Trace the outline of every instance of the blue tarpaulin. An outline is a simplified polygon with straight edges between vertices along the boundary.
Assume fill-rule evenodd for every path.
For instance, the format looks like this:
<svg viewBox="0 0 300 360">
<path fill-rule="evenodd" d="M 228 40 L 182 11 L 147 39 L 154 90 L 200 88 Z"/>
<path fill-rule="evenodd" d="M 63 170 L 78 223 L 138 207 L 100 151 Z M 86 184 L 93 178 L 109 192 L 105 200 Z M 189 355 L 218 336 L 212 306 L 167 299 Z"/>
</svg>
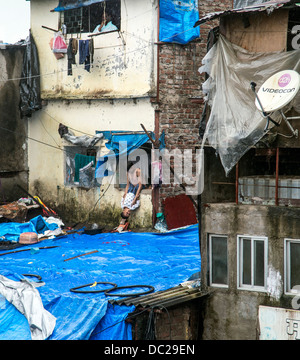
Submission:
<svg viewBox="0 0 300 360">
<path fill-rule="evenodd" d="M 111 157 L 117 158 L 118 157 L 130 154 L 135 150 L 139 148 L 149 141 L 150 141 L 148 135 L 144 133 L 141 134 L 137 133 L 128 134 L 128 132 L 116 131 L 118 132 L 106 131 L 101 132 L 106 140 L 106 147 L 110 150 L 110 154 L 104 156 L 97 160 L 95 175 L 96 178 L 100 178 L 114 174 L 108 168 L 107 164 L 107 160 Z M 165 148 L 165 133 L 163 132 L 159 139 L 160 143 L 160 149 Z M 155 136 L 153 132 L 148 133 L 154 141 L 155 140 Z"/>
<path fill-rule="evenodd" d="M 105 1 L 110 1 L 108 0 L 60 0 L 58 5 L 53 11 L 61 12 L 62 11 L 69 10 L 82 7 L 91 5 L 97 3 Z"/>
<path fill-rule="evenodd" d="M 196 38 L 200 37 L 200 26 L 194 28 L 194 24 L 199 20 L 198 4 L 198 0 L 160 0 L 160 32 L 159 37 L 160 41 L 165 42 L 173 43 L 186 44 Z"/>
<path fill-rule="evenodd" d="M 2 223 L 0 225 L 0 238 L 5 241 L 11 241 L 18 242 L 20 234 L 27 232 L 34 232 L 38 234 L 42 234 L 48 230 L 54 230 L 58 228 L 58 225 L 54 223 L 51 224 L 44 220 L 42 216 L 38 216 L 25 223 L 14 223 L 16 222 Z"/>
<path fill-rule="evenodd" d="M 94 283 L 98 282 L 110 282 L 119 286 L 142 285 L 154 286 L 155 291 L 167 290 L 187 280 L 195 273 L 200 271 L 201 265 L 198 226 L 194 225 L 189 227 L 161 234 L 157 233 L 101 233 L 96 235 L 74 234 L 60 237 L 50 240 L 45 240 L 38 244 L 34 244 L 35 250 L 9 254 L 9 251 L 0 251 L 7 254 L 0 257 L 0 275 L 4 276 L 11 280 L 19 281 L 26 274 L 41 275 L 44 285 L 37 288 L 41 297 L 44 308 L 57 318 L 55 328 L 49 340 L 59 339 L 72 340 L 118 340 L 131 339 L 131 325 L 123 320 L 135 309 L 131 306 L 111 305 L 107 300 L 119 298 L 107 296 L 103 293 L 85 294 L 70 292 L 71 288 L 87 284 L 95 284 L 84 289 L 97 290 L 109 289 L 110 285 Z M 0 296 L 0 339 L 30 339 L 30 333 L 27 321 L 13 306 Z M 38 246 L 58 246 L 55 248 L 38 250 Z M 73 257 L 95 251 L 99 252 L 67 260 Z M 149 290 L 138 288 L 138 292 Z M 126 293 L 137 290 L 127 289 Z"/>
</svg>

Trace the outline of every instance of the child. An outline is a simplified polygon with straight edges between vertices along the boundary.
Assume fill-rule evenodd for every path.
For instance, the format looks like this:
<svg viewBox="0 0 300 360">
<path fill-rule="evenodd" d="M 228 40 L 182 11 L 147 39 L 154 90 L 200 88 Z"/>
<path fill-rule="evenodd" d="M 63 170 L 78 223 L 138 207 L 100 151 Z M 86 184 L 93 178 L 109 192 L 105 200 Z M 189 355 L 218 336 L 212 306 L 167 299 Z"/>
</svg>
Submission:
<svg viewBox="0 0 300 360">
<path fill-rule="evenodd" d="M 126 219 L 130 216 L 131 210 L 133 210 L 137 209 L 140 205 L 139 196 L 142 189 L 141 172 L 140 168 L 136 168 L 132 167 L 128 172 L 127 179 L 127 184 L 125 190 L 125 192 L 121 200 L 121 206 L 123 210 L 121 216 Z"/>
</svg>

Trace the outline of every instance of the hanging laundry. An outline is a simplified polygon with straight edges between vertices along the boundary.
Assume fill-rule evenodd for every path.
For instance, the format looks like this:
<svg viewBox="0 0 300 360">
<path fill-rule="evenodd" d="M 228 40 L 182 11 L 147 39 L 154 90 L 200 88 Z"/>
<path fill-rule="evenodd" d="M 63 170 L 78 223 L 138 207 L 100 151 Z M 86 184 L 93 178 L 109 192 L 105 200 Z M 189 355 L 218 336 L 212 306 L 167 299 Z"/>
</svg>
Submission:
<svg viewBox="0 0 300 360">
<path fill-rule="evenodd" d="M 86 71 L 90 72 L 91 57 L 90 52 L 90 40 L 79 40 L 79 64 L 85 64 L 85 67 L 84 67 Z"/>
<path fill-rule="evenodd" d="M 94 40 L 92 37 L 89 41 L 89 45 L 90 59 L 91 64 L 93 64 L 94 60 Z"/>
<path fill-rule="evenodd" d="M 55 33 L 53 40 L 52 38 L 50 42 L 50 47 L 51 47 L 53 52 L 57 59 L 60 59 L 64 57 L 67 52 L 67 46 L 61 32 L 60 32 Z"/>
<path fill-rule="evenodd" d="M 71 38 L 69 41 L 68 50 L 67 48 L 68 66 L 68 75 L 72 75 L 72 65 L 76 64 L 75 55 L 77 54 L 78 48 L 78 43 L 77 39 Z"/>
</svg>

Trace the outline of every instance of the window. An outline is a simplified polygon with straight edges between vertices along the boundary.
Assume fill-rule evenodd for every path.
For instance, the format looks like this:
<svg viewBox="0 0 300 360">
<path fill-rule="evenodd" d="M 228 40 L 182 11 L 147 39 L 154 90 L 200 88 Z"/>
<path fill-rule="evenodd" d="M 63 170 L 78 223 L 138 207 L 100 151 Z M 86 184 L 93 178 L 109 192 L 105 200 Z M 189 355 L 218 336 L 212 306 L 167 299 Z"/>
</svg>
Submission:
<svg viewBox="0 0 300 360">
<path fill-rule="evenodd" d="M 238 236 L 238 288 L 250 290 L 262 291 L 266 291 L 267 265 L 267 238 L 264 237 Z"/>
<path fill-rule="evenodd" d="M 128 160 L 129 156 L 127 154 L 127 171 L 134 165 L 139 164 L 141 168 L 141 170 L 143 174 L 143 189 L 152 189 L 151 180 L 151 156 L 152 144 L 148 143 L 146 143 L 141 146 L 135 150 L 136 151 L 131 154 L 131 159 L 135 157 L 135 160 Z M 128 183 L 121 183 L 119 179 L 119 160 L 118 158 L 117 165 L 116 178 L 116 182 L 115 187 L 121 189 L 125 189 L 127 184 Z M 147 158 L 145 159 L 141 158 L 139 150 L 141 150 L 145 152 L 141 155 L 145 155 Z M 143 162 L 146 160 L 146 163 Z"/>
<path fill-rule="evenodd" d="M 110 14 L 112 23 L 120 30 L 120 0 L 109 0 L 87 6 L 82 7 L 61 12 L 61 24 L 65 25 L 68 34 L 72 34 L 89 33 L 93 32 L 97 25 L 101 24 L 103 13 Z"/>
<path fill-rule="evenodd" d="M 79 146 L 66 146 L 65 149 L 66 162 L 65 169 L 65 185 L 84 187 L 82 188 L 89 188 L 93 187 L 97 185 L 95 178 L 96 154 L 96 148 L 86 148 Z"/>
<path fill-rule="evenodd" d="M 300 240 L 285 239 L 285 289 L 286 293 L 293 293 L 293 288 L 300 285 Z"/>
<path fill-rule="evenodd" d="M 227 236 L 213 235 L 209 235 L 208 253 L 209 255 L 209 282 L 210 286 L 227 287 L 228 285 L 228 263 L 227 244 L 227 240 L 228 242 Z"/>
</svg>

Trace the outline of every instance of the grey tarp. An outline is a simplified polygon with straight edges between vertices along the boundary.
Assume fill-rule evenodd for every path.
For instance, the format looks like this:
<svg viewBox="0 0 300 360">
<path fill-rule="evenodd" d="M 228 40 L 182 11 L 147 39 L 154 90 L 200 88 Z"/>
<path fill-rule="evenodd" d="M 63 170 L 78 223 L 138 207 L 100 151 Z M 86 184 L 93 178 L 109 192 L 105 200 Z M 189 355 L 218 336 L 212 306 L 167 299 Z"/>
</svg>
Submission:
<svg viewBox="0 0 300 360">
<path fill-rule="evenodd" d="M 242 8 L 254 5 L 258 5 L 267 2 L 269 2 L 269 0 L 234 0 L 233 4 L 233 8 Z"/>
<path fill-rule="evenodd" d="M 251 89 L 250 83 L 254 81 L 257 85 L 257 90 L 272 75 L 283 70 L 294 70 L 300 72 L 300 50 L 285 52 L 261 53 L 252 53 L 240 47 L 229 42 L 224 36 L 220 35 L 219 40 L 206 55 L 203 60 L 203 66 L 199 69 L 200 73 L 206 73 L 210 76 L 203 85 L 203 90 L 211 110 L 204 135 L 203 144 L 208 140 L 209 144 L 216 149 L 227 175 L 243 155 L 265 135 L 266 120 L 257 109 L 255 105 L 255 95 Z M 273 114 L 274 120 L 280 121 L 278 114 Z M 295 105 L 299 100 L 299 93 L 294 100 Z"/>
<path fill-rule="evenodd" d="M 0 294 L 7 299 L 6 300 L 12 304 L 27 318 L 30 328 L 32 340 L 44 340 L 50 336 L 55 328 L 56 318 L 46 310 L 44 309 L 42 301 L 38 292 L 32 282 L 25 279 L 19 281 L 14 281 L 0 275 Z"/>
</svg>

